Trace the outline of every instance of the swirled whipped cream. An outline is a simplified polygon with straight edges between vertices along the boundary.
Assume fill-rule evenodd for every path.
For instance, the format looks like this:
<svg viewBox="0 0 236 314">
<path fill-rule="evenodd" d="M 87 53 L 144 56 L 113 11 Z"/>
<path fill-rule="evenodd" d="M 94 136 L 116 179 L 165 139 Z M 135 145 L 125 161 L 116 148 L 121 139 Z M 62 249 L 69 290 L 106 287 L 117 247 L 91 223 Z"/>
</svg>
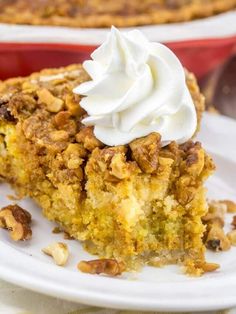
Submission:
<svg viewBox="0 0 236 314">
<path fill-rule="evenodd" d="M 75 93 L 86 96 L 82 98 L 80 105 L 87 111 L 88 116 L 81 121 L 87 126 L 94 126 L 94 133 L 97 138 L 106 145 L 113 146 L 126 144 L 137 138 L 143 137 L 155 131 L 162 135 L 162 147 L 174 140 L 180 144 L 192 137 L 197 127 L 197 119 L 194 104 L 186 84 L 184 70 L 179 60 L 170 49 L 159 43 L 149 42 L 140 31 L 134 30 L 127 33 L 122 33 L 112 26 L 111 32 L 104 43 L 92 53 L 90 60 L 84 62 L 83 67 L 91 77 L 90 81 L 83 83 L 74 89 Z"/>
</svg>

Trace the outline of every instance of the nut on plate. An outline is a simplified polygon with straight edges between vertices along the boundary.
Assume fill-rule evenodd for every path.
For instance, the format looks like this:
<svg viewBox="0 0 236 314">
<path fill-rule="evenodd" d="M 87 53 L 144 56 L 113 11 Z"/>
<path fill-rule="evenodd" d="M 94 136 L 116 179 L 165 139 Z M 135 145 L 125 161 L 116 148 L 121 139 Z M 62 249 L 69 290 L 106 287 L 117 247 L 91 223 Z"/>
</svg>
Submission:
<svg viewBox="0 0 236 314">
<path fill-rule="evenodd" d="M 22 241 L 31 239 L 32 235 L 32 231 L 30 226 L 31 220 L 31 214 L 19 206 L 17 205 L 10 205 L 1 209 L 0 214 L 0 227 L 9 230 L 12 240 L 17 241 L 21 240 Z"/>
<path fill-rule="evenodd" d="M 103 273 L 112 276 L 116 276 L 122 274 L 122 273 L 125 269 L 125 267 L 123 263 L 118 261 L 114 259 L 99 259 L 95 260 L 87 261 L 82 261 L 78 264 L 78 268 L 81 272 L 93 274 L 99 274 Z"/>
<path fill-rule="evenodd" d="M 230 231 L 227 235 L 227 236 L 231 243 L 231 245 L 236 246 L 236 230 L 234 230 Z"/>
<path fill-rule="evenodd" d="M 69 256 L 69 251 L 68 246 L 64 243 L 60 242 L 56 242 L 56 243 L 51 244 L 45 248 L 41 249 L 43 250 L 41 251 L 47 255 L 51 256 L 54 260 L 57 266 L 63 266 L 67 263 Z"/>
<path fill-rule="evenodd" d="M 207 248 L 213 251 L 226 251 L 230 249 L 231 245 L 231 244 L 222 227 L 217 224 L 213 224 L 209 226 L 208 227 L 208 232 L 207 234 L 205 243 Z"/>
<path fill-rule="evenodd" d="M 233 227 L 234 228 L 236 229 L 236 216 L 234 216 L 231 224 Z"/>
<path fill-rule="evenodd" d="M 222 203 L 220 204 L 225 204 L 227 208 L 227 212 L 230 213 L 236 213 L 236 203 L 232 201 L 228 200 L 222 200 L 218 202 Z"/>
<path fill-rule="evenodd" d="M 212 201 L 208 203 L 209 207 L 208 212 L 202 219 L 202 220 L 205 224 L 209 225 L 210 224 L 217 224 L 221 227 L 223 228 L 224 225 L 225 215 L 227 211 L 227 205 L 218 201 Z"/>
</svg>

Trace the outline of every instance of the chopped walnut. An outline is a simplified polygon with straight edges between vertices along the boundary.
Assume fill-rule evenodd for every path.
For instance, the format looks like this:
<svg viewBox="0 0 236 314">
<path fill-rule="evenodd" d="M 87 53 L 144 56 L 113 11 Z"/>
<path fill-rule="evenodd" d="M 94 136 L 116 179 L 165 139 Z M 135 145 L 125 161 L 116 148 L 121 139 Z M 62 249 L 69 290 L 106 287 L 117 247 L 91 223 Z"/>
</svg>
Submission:
<svg viewBox="0 0 236 314">
<path fill-rule="evenodd" d="M 132 152 L 133 159 L 136 161 L 142 171 L 146 173 L 152 173 L 156 171 L 158 166 L 158 156 L 161 145 L 161 136 L 157 133 L 151 133 L 151 134 L 145 137 L 137 139 L 130 143 L 129 145 Z"/>
<path fill-rule="evenodd" d="M 78 268 L 81 272 L 93 274 L 99 274 L 103 273 L 112 276 L 116 276 L 122 274 L 122 273 L 125 269 L 124 264 L 115 260 L 116 259 L 99 259 L 97 260 L 86 261 L 82 261 L 78 264 Z"/>
<path fill-rule="evenodd" d="M 81 109 L 79 102 L 80 104 L 80 96 L 78 95 L 71 94 L 67 94 L 65 101 L 65 105 L 68 110 L 69 111 L 71 115 L 79 117 L 83 116 L 86 112 L 82 107 Z"/>
<path fill-rule="evenodd" d="M 34 92 L 38 89 L 38 85 L 33 83 L 29 81 L 25 81 L 22 85 L 22 90 L 27 93 L 31 93 Z"/>
<path fill-rule="evenodd" d="M 50 135 L 50 139 L 53 141 L 57 142 L 57 141 L 59 142 L 68 141 L 69 137 L 69 135 L 67 131 L 63 130 L 55 130 L 57 131 L 53 131 L 48 135 Z"/>
<path fill-rule="evenodd" d="M 192 147 L 190 145 L 190 148 L 186 151 L 187 155 L 183 169 L 189 174 L 195 176 L 199 176 L 202 171 L 204 167 L 205 157 L 205 153 L 201 146 L 201 143 L 197 142 L 195 143 L 194 143 Z"/>
<path fill-rule="evenodd" d="M 230 231 L 227 235 L 227 236 L 230 241 L 231 245 L 236 246 L 236 230 L 232 230 L 234 231 Z"/>
<path fill-rule="evenodd" d="M 196 190 L 194 187 L 190 186 L 191 178 L 189 175 L 182 175 L 176 183 L 176 195 L 177 199 L 180 204 L 185 205 L 191 202 L 194 198 Z"/>
<path fill-rule="evenodd" d="M 66 149 L 63 153 L 63 158 L 65 163 L 70 170 L 73 169 L 77 169 L 81 166 L 84 161 L 84 159 L 87 155 L 88 151 L 81 145 L 83 144 L 74 143 L 70 143 Z"/>
<path fill-rule="evenodd" d="M 201 266 L 204 272 L 204 273 L 211 272 L 212 272 L 220 268 L 220 265 L 216 263 L 206 263 L 208 262 L 205 263 L 202 265 Z"/>
<path fill-rule="evenodd" d="M 78 143 L 82 143 L 87 150 L 92 151 L 96 148 L 99 147 L 99 148 L 104 147 L 104 144 L 99 141 L 95 136 L 91 127 L 83 127 L 76 135 L 76 140 Z"/>
<path fill-rule="evenodd" d="M 236 216 L 234 216 L 232 221 L 231 224 L 234 228 L 235 230 L 236 228 Z"/>
<path fill-rule="evenodd" d="M 47 110 L 54 113 L 58 112 L 63 109 L 64 103 L 64 101 L 63 100 L 52 95 L 50 91 L 45 88 L 38 90 L 37 93 L 40 102 L 46 104 Z"/>
<path fill-rule="evenodd" d="M 236 213 L 236 203 L 232 201 L 228 200 L 222 200 L 218 202 L 222 203 L 220 204 L 225 204 L 227 208 L 227 212 L 230 213 Z"/>
<path fill-rule="evenodd" d="M 53 234 L 58 234 L 62 232 L 61 228 L 59 227 L 54 227 L 52 231 Z"/>
<path fill-rule="evenodd" d="M 127 179 L 134 173 L 140 172 L 140 170 L 135 162 L 129 161 L 126 160 L 126 156 L 127 148 L 124 146 L 117 146 L 115 147 L 107 147 L 103 149 L 97 149 L 93 151 L 92 155 L 95 160 L 96 167 L 97 167 L 96 171 L 100 171 L 103 172 L 103 176 L 106 181 L 116 183 L 120 182 L 120 180 Z"/>
<path fill-rule="evenodd" d="M 225 233 L 222 227 L 217 224 L 213 224 L 209 226 L 208 225 L 208 229 L 205 243 L 207 248 L 214 251 L 225 251 L 229 250 L 231 246 L 230 242 Z"/>
<path fill-rule="evenodd" d="M 209 204 L 209 206 L 208 213 L 202 218 L 203 222 L 207 224 L 218 223 L 219 225 L 219 226 L 223 227 L 224 225 L 225 216 L 227 209 L 226 205 L 220 202 L 215 201 L 211 201 Z"/>
<path fill-rule="evenodd" d="M 9 206 L 2 208 L 0 212 L 0 227 L 3 228 L 10 230 L 10 235 L 13 240 L 16 241 L 22 240 L 22 241 L 31 239 L 32 235 L 32 231 L 30 227 L 31 219 L 31 214 L 19 206 L 17 205 L 9 205 Z"/>
<path fill-rule="evenodd" d="M 115 177 L 120 180 L 130 177 L 129 164 L 126 162 L 125 157 L 123 154 L 119 153 L 120 154 L 116 154 L 112 157 L 110 165 L 111 171 L 110 169 L 109 174 Z"/>
<path fill-rule="evenodd" d="M 42 252 L 52 257 L 57 265 L 59 266 L 63 266 L 66 264 L 69 257 L 69 253 L 68 246 L 64 243 L 58 242 L 52 244 L 47 247 L 42 249 Z"/>
<path fill-rule="evenodd" d="M 74 237 L 70 236 L 70 234 L 64 231 L 64 239 L 67 240 L 74 240 Z"/>
<path fill-rule="evenodd" d="M 76 123 L 74 120 L 70 119 L 71 115 L 68 111 L 60 111 L 55 115 L 54 120 L 55 124 L 58 129 L 67 131 L 69 134 L 70 135 L 75 135 L 77 130 Z"/>
<path fill-rule="evenodd" d="M 62 128 L 66 125 L 64 124 L 68 124 L 69 119 L 71 116 L 71 114 L 67 111 L 61 111 L 57 113 L 54 118 L 54 121 L 57 127 L 61 129 Z"/>
<path fill-rule="evenodd" d="M 15 120 L 14 116 L 11 113 L 9 108 L 8 108 L 6 104 L 1 105 L 0 103 L 0 119 L 3 119 L 10 122 L 14 122 Z"/>
</svg>

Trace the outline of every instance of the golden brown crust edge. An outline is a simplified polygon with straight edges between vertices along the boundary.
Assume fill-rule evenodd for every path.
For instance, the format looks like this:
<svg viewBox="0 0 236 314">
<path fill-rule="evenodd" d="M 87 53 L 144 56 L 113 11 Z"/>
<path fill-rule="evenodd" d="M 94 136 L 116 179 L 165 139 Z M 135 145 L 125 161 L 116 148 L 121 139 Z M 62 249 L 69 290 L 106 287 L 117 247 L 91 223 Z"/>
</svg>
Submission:
<svg viewBox="0 0 236 314">
<path fill-rule="evenodd" d="M 83 14 L 79 13 L 74 16 L 68 16 L 66 13 L 62 12 L 62 14 L 54 13 L 50 14 L 50 9 L 48 14 L 38 16 L 28 9 L 24 9 L 20 12 L 12 6 L 9 6 L 7 10 L 3 10 L 0 14 L 0 22 L 16 24 L 43 25 L 51 25 L 75 27 L 89 28 L 96 27 L 109 27 L 112 25 L 119 27 L 125 27 L 147 25 L 170 23 L 189 21 L 194 19 L 207 17 L 234 9 L 236 6 L 236 0 L 226 0 L 224 1 L 220 0 L 210 1 L 207 3 L 204 1 L 195 0 L 190 2 L 190 3 L 171 8 L 166 8 L 150 9 L 149 12 L 142 12 L 130 14 L 127 14 L 124 7 L 124 13 L 122 14 L 114 10 L 112 14 L 106 13 L 96 12 L 89 14 Z"/>
<path fill-rule="evenodd" d="M 14 105 L 18 103 L 14 101 L 11 107 L 7 112 L 4 103 L 5 102 L 7 103 L 14 94 L 23 92 L 23 95 L 28 95 L 32 96 L 36 91 L 38 97 L 45 101 L 45 98 L 51 98 L 46 89 L 52 91 L 54 95 L 58 93 L 57 90 L 60 83 L 65 84 L 67 79 L 70 88 L 66 99 L 63 99 L 65 104 L 64 110 L 68 110 L 72 116 L 82 117 L 85 113 L 84 110 L 74 102 L 79 103 L 81 97 L 73 95 L 72 90 L 75 86 L 87 81 L 89 77 L 80 64 L 73 64 L 66 67 L 47 69 L 32 74 L 28 77 L 22 77 L 9 79 L 4 81 L 0 81 L 0 117 L 5 114 L 9 122 L 12 119 L 17 110 Z M 185 72 L 187 85 L 194 103 L 196 109 L 198 125 L 196 132 L 199 131 L 202 114 L 205 109 L 205 98 L 201 93 L 195 76 L 186 70 Z M 60 111 L 60 104 L 63 106 L 61 102 L 55 102 L 56 108 L 53 109 L 51 104 L 48 104 L 47 109 L 50 112 Z M 43 81 L 40 77 L 46 77 L 49 76 L 55 76 L 55 80 L 47 81 Z M 32 110 L 32 104 L 29 100 L 24 106 L 30 106 L 26 110 Z M 61 120 L 65 117 L 58 117 L 57 124 L 65 123 Z M 9 111 L 11 109 L 13 116 L 10 116 Z M 6 96 L 10 98 L 6 99 Z M 59 97 L 60 99 L 60 92 Z"/>
</svg>

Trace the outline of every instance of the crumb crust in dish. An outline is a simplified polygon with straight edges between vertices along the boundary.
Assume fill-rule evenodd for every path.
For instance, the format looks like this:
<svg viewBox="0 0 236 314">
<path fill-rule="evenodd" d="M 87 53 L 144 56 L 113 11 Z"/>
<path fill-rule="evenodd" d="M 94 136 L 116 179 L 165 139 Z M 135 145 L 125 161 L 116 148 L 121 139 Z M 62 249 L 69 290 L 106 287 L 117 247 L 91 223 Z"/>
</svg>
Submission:
<svg viewBox="0 0 236 314">
<path fill-rule="evenodd" d="M 109 0 L 50 0 L 42 1 L 20 0 L 4 0 L 0 2 L 0 22 L 18 24 L 41 25 L 51 25 L 88 28 L 95 27 L 109 27 L 112 25 L 119 27 L 123 27 L 180 22 L 207 17 L 236 8 L 236 0 L 145 0 L 141 1 L 137 0 L 132 0 L 128 1 L 124 0 L 115 1 Z"/>
<path fill-rule="evenodd" d="M 136 269 L 145 264 L 160 265 L 171 263 L 185 265 L 188 273 L 199 275 L 204 272 L 205 259 L 204 255 L 205 249 L 202 239 L 205 228 L 201 219 L 207 211 L 204 182 L 214 169 L 214 164 L 199 142 L 188 141 L 180 146 L 174 142 L 163 148 L 160 147 L 160 134 L 154 133 L 136 140 L 128 145 L 112 147 L 105 146 L 94 137 L 92 128 L 83 126 L 80 121 L 86 114 L 80 106 L 80 96 L 73 94 L 72 89 L 90 78 L 80 65 L 72 65 L 65 68 L 43 70 L 25 78 L 15 78 L 0 82 L 0 177 L 13 186 L 20 196 L 30 196 L 38 203 L 47 219 L 58 222 L 70 236 L 83 242 L 86 249 L 102 258 L 114 258 L 125 265 L 126 269 Z M 200 93 L 194 76 L 186 72 L 186 81 L 195 104 L 199 124 L 204 105 L 204 99 Z"/>
</svg>

